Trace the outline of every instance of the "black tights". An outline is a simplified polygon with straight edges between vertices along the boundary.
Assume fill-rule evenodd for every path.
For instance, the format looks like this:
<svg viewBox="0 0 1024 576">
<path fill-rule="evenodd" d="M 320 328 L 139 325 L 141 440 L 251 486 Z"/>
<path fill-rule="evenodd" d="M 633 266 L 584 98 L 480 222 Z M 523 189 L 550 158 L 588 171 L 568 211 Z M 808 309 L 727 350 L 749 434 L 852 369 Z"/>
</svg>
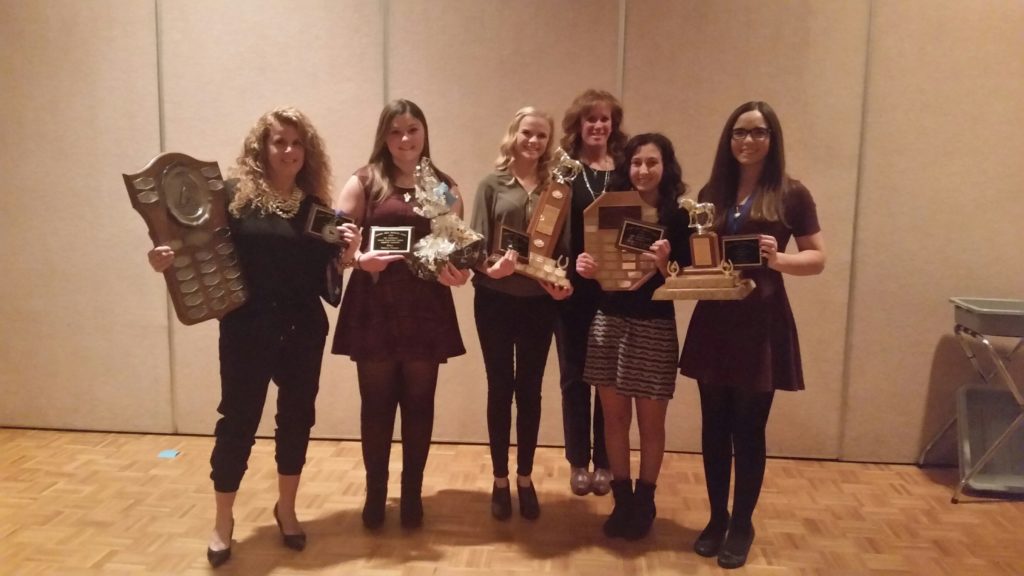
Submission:
<svg viewBox="0 0 1024 576">
<path fill-rule="evenodd" d="M 728 518 L 728 500 L 733 454 L 735 449 L 736 475 L 732 519 L 734 526 L 749 526 L 761 490 L 766 464 L 765 430 L 775 392 L 755 392 L 724 386 L 718 386 L 699 383 L 702 415 L 702 450 L 707 489 L 711 508 L 712 520 Z"/>
<path fill-rule="evenodd" d="M 438 373 L 438 363 L 429 361 L 357 361 L 357 367 L 361 404 L 361 429 L 363 458 L 368 484 L 387 483 L 388 467 L 397 408 L 401 408 L 401 437 L 403 449 L 403 482 L 420 486 L 431 442 L 434 411 L 434 398 Z"/>
</svg>

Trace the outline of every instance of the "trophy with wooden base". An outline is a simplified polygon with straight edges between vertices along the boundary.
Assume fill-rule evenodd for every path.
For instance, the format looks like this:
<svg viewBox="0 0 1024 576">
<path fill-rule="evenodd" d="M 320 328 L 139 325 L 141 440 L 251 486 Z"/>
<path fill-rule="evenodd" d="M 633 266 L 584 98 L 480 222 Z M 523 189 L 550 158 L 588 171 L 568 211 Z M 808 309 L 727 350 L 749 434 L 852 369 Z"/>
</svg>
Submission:
<svg viewBox="0 0 1024 576">
<path fill-rule="evenodd" d="M 552 170 L 551 184 L 542 193 L 532 216 L 527 232 L 529 243 L 529 253 L 525 262 L 516 262 L 516 272 L 523 275 L 567 289 L 570 285 L 567 275 L 569 260 L 565 255 L 557 259 L 553 258 L 554 253 L 565 222 L 571 209 L 571 183 L 578 175 L 582 169 L 579 162 L 570 158 L 560 147 L 555 153 L 559 161 Z"/>
<path fill-rule="evenodd" d="M 628 291 L 637 289 L 658 272 L 655 260 L 640 255 L 649 251 L 652 244 L 664 237 L 665 228 L 657 224 L 657 208 L 645 203 L 636 190 L 616 192 L 605 192 L 583 211 L 584 248 L 597 262 L 597 271 L 594 277 L 604 291 Z"/>
<path fill-rule="evenodd" d="M 182 323 L 188 325 L 223 316 L 246 302 L 248 294 L 228 225 L 227 212 L 227 191 L 217 162 L 202 162 L 181 153 L 165 153 L 156 157 L 140 172 L 123 176 L 132 205 L 145 221 L 155 245 L 168 245 L 175 253 L 174 263 L 163 273 L 176 314 Z"/>
<path fill-rule="evenodd" d="M 665 284 L 654 292 L 652 299 L 657 300 L 737 300 L 745 298 L 756 286 L 753 280 L 743 278 L 730 259 L 723 259 L 719 235 L 710 230 L 714 222 L 714 205 L 710 203 L 697 203 L 690 199 L 683 199 L 679 201 L 680 207 L 688 211 L 690 221 L 689 226 L 697 231 L 690 238 L 692 265 L 680 271 L 678 263 L 672 261 L 669 265 L 669 277 L 665 279 Z M 743 238 L 748 241 L 744 248 L 749 248 L 750 238 Z"/>
</svg>

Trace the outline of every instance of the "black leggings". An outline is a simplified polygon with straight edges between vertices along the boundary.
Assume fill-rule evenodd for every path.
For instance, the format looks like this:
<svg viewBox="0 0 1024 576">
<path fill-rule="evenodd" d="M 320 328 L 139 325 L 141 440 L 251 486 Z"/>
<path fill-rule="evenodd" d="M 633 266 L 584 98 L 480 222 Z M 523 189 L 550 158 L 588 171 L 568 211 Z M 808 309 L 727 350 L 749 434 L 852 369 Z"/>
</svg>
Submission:
<svg viewBox="0 0 1024 576">
<path fill-rule="evenodd" d="M 724 518 L 728 513 L 728 500 L 733 454 L 735 449 L 736 473 L 732 519 L 733 526 L 749 526 L 761 489 L 766 465 L 766 450 L 765 431 L 775 392 L 756 392 L 730 387 L 699 383 L 702 418 L 702 450 L 707 489 L 713 518 Z"/>
<path fill-rule="evenodd" d="M 386 482 L 397 408 L 401 408 L 401 438 L 403 449 L 403 481 L 420 485 L 430 446 L 434 413 L 434 400 L 439 363 L 431 361 L 357 361 L 357 369 L 361 402 L 361 429 L 363 458 L 368 484 Z"/>
<path fill-rule="evenodd" d="M 487 420 L 493 473 L 495 477 L 503 478 L 509 475 L 508 460 L 513 398 L 517 409 L 516 422 L 517 445 L 517 475 L 528 476 L 532 474 L 541 416 L 542 383 L 548 354 L 551 344 L 554 318 L 556 311 L 553 300 L 549 296 L 519 297 L 477 286 L 474 301 L 475 319 L 485 366 L 488 386 L 487 403 Z"/>
</svg>

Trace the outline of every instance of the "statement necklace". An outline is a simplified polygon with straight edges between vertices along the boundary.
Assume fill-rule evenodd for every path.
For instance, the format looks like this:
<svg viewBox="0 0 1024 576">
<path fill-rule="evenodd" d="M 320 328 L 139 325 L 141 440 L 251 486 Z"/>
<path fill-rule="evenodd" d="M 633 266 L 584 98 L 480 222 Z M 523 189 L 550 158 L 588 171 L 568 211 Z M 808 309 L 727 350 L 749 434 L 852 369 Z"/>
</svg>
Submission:
<svg viewBox="0 0 1024 576">
<path fill-rule="evenodd" d="M 599 196 L 604 193 L 607 189 L 609 179 L 610 171 L 604 171 L 604 182 L 600 192 L 596 193 L 592 187 L 588 178 L 586 169 L 584 169 L 582 173 L 586 187 L 590 193 L 594 201 Z M 596 176 L 598 170 L 591 168 L 589 169 L 594 171 Z M 582 164 L 586 168 L 590 168 L 586 164 Z"/>
<path fill-rule="evenodd" d="M 304 192 L 297 186 L 293 186 L 292 191 L 288 198 L 282 199 L 274 194 L 261 194 L 255 197 L 252 202 L 254 207 L 258 208 L 263 216 L 273 213 L 285 219 L 291 219 L 297 214 L 302 200 L 304 196 Z"/>
</svg>

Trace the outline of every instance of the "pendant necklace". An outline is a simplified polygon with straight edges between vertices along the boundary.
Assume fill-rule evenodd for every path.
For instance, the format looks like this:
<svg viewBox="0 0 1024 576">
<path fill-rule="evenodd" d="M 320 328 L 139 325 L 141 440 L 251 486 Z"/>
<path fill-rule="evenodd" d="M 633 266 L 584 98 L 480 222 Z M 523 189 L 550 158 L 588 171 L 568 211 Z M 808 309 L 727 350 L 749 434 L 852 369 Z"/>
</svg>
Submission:
<svg viewBox="0 0 1024 576">
<path fill-rule="evenodd" d="M 607 189 L 610 171 L 604 171 L 605 176 L 603 185 L 600 193 L 595 193 L 595 192 L 591 185 L 587 173 L 586 169 L 582 171 L 586 187 L 592 196 L 592 200 L 596 201 L 597 197 L 604 193 Z M 590 168 L 596 174 L 598 172 L 596 169 Z M 586 164 L 583 164 L 584 168 L 589 168 Z"/>
</svg>

